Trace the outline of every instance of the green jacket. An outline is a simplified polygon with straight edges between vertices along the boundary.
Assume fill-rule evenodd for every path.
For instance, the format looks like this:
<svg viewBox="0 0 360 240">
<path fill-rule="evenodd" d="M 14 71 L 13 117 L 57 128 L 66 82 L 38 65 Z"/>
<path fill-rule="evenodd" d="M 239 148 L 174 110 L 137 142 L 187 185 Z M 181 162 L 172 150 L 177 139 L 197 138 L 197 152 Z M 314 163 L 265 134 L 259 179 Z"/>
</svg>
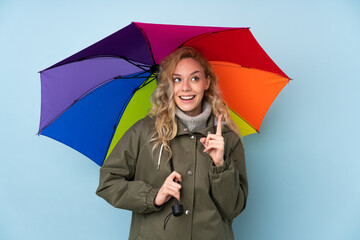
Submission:
<svg viewBox="0 0 360 240">
<path fill-rule="evenodd" d="M 164 231 L 164 220 L 168 214 L 172 212 L 171 208 L 174 203 L 173 198 L 160 207 L 155 206 L 154 201 L 156 194 L 171 171 L 165 152 L 160 155 L 160 147 L 152 152 L 153 143 L 148 140 L 154 132 L 154 119 L 146 117 L 135 124 L 127 131 L 118 143 L 100 170 L 100 183 L 96 193 L 115 207 L 133 211 L 129 240 L 146 240 L 176 239 L 209 240 L 224 240 L 233 239 L 232 221 L 245 207 L 248 189 L 243 146 L 240 138 L 225 125 L 222 129 L 225 145 L 225 163 L 217 168 L 208 154 L 203 152 L 204 148 L 200 142 L 200 138 L 206 136 L 208 132 L 215 133 L 214 118 L 210 117 L 206 128 L 195 132 L 189 132 L 177 118 L 178 130 L 177 134 L 170 144 L 173 154 L 174 169 L 182 175 L 180 203 L 184 206 L 184 214 L 178 217 L 171 216 Z M 159 167 L 159 155 L 161 156 Z"/>
</svg>

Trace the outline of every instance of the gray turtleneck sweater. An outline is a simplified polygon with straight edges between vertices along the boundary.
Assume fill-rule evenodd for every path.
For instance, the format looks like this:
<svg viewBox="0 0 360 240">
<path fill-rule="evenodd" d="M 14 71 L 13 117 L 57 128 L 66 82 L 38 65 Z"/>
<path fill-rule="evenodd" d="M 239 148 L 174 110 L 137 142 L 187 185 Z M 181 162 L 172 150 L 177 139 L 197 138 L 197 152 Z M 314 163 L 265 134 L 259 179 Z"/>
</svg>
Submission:
<svg viewBox="0 0 360 240">
<path fill-rule="evenodd" d="M 193 117 L 191 116 L 186 115 L 183 111 L 176 107 L 176 114 L 182 123 L 192 132 L 206 127 L 206 125 L 207 121 L 211 114 L 212 110 L 210 105 L 208 102 L 204 101 L 202 107 L 202 112 L 198 115 Z"/>
</svg>

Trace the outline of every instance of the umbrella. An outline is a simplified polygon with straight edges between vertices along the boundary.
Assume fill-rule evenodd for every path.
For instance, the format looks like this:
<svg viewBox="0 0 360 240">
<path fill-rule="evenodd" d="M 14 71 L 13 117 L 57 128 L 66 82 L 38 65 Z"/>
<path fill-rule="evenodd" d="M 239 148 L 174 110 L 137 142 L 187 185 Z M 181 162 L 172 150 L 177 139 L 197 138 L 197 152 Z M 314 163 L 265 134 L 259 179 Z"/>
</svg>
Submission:
<svg viewBox="0 0 360 240">
<path fill-rule="evenodd" d="M 94 44 L 40 72 L 41 80 L 41 114 L 38 134 L 47 136 L 71 147 L 85 155 L 101 166 L 117 142 L 128 128 L 138 120 L 146 115 L 150 107 L 150 95 L 156 87 L 156 72 L 157 66 L 165 56 L 181 46 L 191 46 L 199 50 L 207 57 L 219 79 L 219 87 L 230 110 L 232 118 L 239 127 L 242 136 L 258 132 L 262 121 L 268 109 L 278 94 L 289 81 L 289 77 L 275 64 L 258 43 L 248 28 L 213 27 L 155 24 L 132 22 L 131 24 Z"/>
</svg>

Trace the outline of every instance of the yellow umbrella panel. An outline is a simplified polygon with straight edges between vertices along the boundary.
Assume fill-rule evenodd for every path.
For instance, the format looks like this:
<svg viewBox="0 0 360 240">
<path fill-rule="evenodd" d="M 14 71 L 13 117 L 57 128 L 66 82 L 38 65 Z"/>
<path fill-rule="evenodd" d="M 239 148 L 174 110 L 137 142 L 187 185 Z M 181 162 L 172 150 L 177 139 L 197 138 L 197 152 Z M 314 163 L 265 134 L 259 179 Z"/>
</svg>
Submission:
<svg viewBox="0 0 360 240">
<path fill-rule="evenodd" d="M 156 89 L 156 84 L 155 75 L 153 74 L 147 81 L 144 86 L 137 90 L 129 102 L 117 126 L 114 136 L 112 140 L 105 159 L 106 159 L 125 132 L 135 123 L 147 115 L 148 111 L 151 107 L 151 100 L 150 102 L 152 92 Z"/>
</svg>

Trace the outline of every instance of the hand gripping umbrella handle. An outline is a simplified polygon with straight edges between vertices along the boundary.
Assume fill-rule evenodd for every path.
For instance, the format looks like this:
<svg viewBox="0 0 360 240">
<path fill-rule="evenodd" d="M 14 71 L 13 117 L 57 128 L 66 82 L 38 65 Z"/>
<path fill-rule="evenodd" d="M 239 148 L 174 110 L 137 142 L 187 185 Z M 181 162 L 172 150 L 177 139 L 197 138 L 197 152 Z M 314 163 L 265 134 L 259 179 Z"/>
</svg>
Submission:
<svg viewBox="0 0 360 240">
<path fill-rule="evenodd" d="M 180 202 L 176 199 L 175 198 L 175 203 L 172 207 L 172 213 L 165 217 L 164 222 L 164 230 L 166 230 L 166 226 L 171 216 L 172 215 L 176 217 L 178 217 L 182 215 L 183 213 L 183 205 L 178 203 Z M 172 172 L 174 171 L 173 161 L 171 157 L 170 162 L 171 173 Z"/>
<path fill-rule="evenodd" d="M 180 202 L 176 199 L 175 198 L 175 203 L 172 207 L 172 212 L 175 217 L 181 216 L 183 213 L 183 205 L 178 203 Z M 173 159 L 171 157 L 170 161 L 170 165 L 171 171 L 172 173 L 174 170 Z"/>
</svg>

